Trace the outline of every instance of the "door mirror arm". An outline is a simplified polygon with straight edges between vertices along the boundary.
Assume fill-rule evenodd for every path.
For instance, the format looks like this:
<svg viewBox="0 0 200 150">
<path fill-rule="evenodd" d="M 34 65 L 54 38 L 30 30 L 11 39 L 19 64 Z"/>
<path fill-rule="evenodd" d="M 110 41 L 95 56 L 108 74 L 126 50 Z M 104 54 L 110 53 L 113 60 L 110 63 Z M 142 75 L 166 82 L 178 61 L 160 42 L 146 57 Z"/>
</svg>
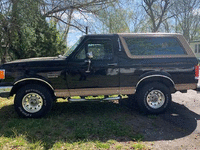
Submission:
<svg viewBox="0 0 200 150">
<path fill-rule="evenodd" d="M 88 52 L 87 55 L 87 56 L 88 59 L 92 59 L 93 57 L 93 53 L 92 52 Z"/>
<path fill-rule="evenodd" d="M 84 61 L 88 63 L 88 67 L 86 71 L 84 72 L 89 73 L 90 73 L 90 69 L 91 61 L 90 59 L 88 60 L 86 60 Z"/>
<path fill-rule="evenodd" d="M 88 60 L 86 60 L 84 61 L 88 63 L 88 67 L 86 71 L 86 73 L 90 73 L 91 60 L 93 57 L 93 53 L 92 52 L 88 52 L 87 55 Z"/>
</svg>

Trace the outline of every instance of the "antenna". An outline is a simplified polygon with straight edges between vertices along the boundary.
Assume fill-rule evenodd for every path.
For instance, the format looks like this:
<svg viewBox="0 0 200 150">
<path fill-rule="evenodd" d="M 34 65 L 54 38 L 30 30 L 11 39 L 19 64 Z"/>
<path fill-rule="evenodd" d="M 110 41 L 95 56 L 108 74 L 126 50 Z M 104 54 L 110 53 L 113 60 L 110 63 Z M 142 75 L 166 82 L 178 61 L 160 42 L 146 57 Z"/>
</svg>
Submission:
<svg viewBox="0 0 200 150">
<path fill-rule="evenodd" d="M 88 26 L 86 26 L 86 36 L 88 33 Z"/>
</svg>

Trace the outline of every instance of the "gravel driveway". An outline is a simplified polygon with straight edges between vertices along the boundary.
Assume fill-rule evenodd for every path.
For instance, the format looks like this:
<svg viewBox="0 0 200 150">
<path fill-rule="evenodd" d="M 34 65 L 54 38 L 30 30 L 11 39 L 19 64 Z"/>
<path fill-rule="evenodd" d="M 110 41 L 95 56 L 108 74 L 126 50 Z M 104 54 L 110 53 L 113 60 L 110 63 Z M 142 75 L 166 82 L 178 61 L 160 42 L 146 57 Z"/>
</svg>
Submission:
<svg viewBox="0 0 200 150">
<path fill-rule="evenodd" d="M 145 144 L 152 148 L 152 149 L 159 150 L 196 150 L 194 149 L 200 150 L 200 94 L 197 94 L 197 92 L 189 89 L 187 93 L 183 93 L 177 92 L 176 93 L 172 95 L 172 98 L 173 102 L 171 107 L 166 113 L 159 115 L 155 118 L 153 123 L 152 123 L 146 128 L 142 131 L 145 136 Z"/>
</svg>

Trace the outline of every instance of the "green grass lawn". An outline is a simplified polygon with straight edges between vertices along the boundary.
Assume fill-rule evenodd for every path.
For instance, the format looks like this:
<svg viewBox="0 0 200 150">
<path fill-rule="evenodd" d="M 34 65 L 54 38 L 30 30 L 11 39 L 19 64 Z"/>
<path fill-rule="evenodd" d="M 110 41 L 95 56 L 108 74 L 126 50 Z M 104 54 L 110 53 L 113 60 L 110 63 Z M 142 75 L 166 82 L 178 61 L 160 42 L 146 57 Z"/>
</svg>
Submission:
<svg viewBox="0 0 200 150">
<path fill-rule="evenodd" d="M 9 99 L 4 99 L 0 98 L 0 149 L 53 149 L 70 149 L 77 150 L 81 149 L 85 150 L 92 149 L 138 149 L 149 149 L 142 144 L 143 135 L 137 132 L 132 125 L 127 122 L 131 119 L 130 118 L 134 117 L 130 110 L 126 108 L 119 107 L 119 105 L 115 103 L 103 103 L 95 102 L 70 103 L 60 100 L 56 103 L 51 112 L 45 118 L 37 119 L 27 119 L 19 118 L 14 109 L 13 102 L 13 98 Z"/>
</svg>

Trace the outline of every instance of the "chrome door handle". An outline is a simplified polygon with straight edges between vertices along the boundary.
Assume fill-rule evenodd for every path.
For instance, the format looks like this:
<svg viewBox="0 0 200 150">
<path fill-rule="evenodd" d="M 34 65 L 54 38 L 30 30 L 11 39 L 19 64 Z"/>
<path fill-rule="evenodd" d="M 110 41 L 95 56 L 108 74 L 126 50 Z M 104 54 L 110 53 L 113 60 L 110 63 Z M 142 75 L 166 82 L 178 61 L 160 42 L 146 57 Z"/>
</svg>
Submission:
<svg viewBox="0 0 200 150">
<path fill-rule="evenodd" d="M 108 64 L 108 66 L 117 66 L 117 63 L 110 63 L 112 64 Z"/>
</svg>

